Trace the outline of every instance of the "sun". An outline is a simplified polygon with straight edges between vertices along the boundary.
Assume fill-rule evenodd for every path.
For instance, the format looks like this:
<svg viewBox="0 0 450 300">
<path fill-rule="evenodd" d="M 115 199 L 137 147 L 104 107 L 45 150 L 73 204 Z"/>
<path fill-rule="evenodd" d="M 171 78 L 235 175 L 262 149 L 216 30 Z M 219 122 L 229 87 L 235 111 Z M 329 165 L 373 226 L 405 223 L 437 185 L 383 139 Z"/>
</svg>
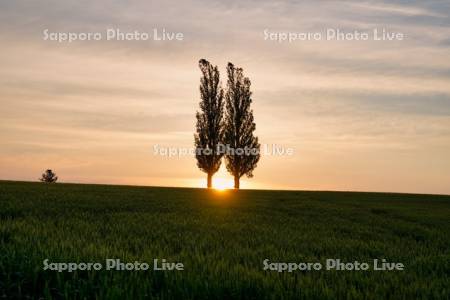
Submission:
<svg viewBox="0 0 450 300">
<path fill-rule="evenodd" d="M 213 180 L 212 185 L 215 190 L 222 191 L 233 188 L 233 181 L 229 179 L 220 177 L 216 177 L 218 178 L 213 177 Z"/>
</svg>

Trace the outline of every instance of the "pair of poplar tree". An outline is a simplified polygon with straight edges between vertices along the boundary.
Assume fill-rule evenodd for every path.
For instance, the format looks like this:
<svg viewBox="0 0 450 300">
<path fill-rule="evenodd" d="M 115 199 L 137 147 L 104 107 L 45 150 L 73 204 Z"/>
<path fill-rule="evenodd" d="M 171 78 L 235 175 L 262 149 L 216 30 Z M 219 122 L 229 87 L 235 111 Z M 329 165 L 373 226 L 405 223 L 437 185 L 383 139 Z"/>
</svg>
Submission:
<svg viewBox="0 0 450 300">
<path fill-rule="evenodd" d="M 234 188 L 239 190 L 240 178 L 244 175 L 253 178 L 253 172 L 260 158 L 260 145 L 257 138 L 254 134 L 255 126 L 253 112 L 250 108 L 252 92 L 250 90 L 251 82 L 243 73 L 243 69 L 235 67 L 231 62 L 227 64 L 227 84 L 226 91 L 221 87 L 220 74 L 217 67 L 212 65 L 205 59 L 201 59 L 198 64 L 202 74 L 200 82 L 200 110 L 196 114 L 197 123 L 194 138 L 196 150 L 197 167 L 207 174 L 207 187 L 212 188 L 212 177 L 220 168 L 223 156 L 224 157 L 227 170 L 234 178 Z M 232 151 L 221 151 L 219 145 L 224 146 Z M 242 151 L 237 149 L 250 149 L 254 151 Z"/>
</svg>

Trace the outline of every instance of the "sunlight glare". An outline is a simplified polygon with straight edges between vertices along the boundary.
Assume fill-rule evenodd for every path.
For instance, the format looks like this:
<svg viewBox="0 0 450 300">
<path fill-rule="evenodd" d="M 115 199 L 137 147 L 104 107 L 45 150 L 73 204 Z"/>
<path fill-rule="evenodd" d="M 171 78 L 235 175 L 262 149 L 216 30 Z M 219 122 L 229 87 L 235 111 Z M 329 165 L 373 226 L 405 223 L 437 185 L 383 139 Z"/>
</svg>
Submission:
<svg viewBox="0 0 450 300">
<path fill-rule="evenodd" d="M 233 189 L 234 185 L 233 180 L 225 178 L 220 177 L 216 178 L 213 177 L 213 188 L 219 191 L 224 191 L 228 189 Z"/>
</svg>

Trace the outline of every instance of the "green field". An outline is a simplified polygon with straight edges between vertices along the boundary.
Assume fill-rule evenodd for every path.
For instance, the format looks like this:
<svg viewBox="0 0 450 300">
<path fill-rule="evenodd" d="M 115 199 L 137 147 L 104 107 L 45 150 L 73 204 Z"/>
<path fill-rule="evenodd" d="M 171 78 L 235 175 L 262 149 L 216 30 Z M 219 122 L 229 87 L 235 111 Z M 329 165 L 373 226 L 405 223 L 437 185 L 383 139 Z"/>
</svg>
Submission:
<svg viewBox="0 0 450 300">
<path fill-rule="evenodd" d="M 237 298 L 268 299 L 448 299 L 450 294 L 450 196 L 370 193 L 286 191 L 231 191 L 221 192 L 196 189 L 4 182 L 0 182 L 0 298 L 5 298 L 134 299 L 144 298 L 197 299 L 233 299 Z M 184 263 L 185 271 L 90 271 L 62 272 L 43 270 L 43 259 L 55 262 L 104 262 L 106 258 L 118 258 L 126 262 L 152 262 L 155 257 Z M 263 260 L 268 258 L 272 262 L 324 262 L 329 258 L 338 258 L 345 262 L 370 262 L 376 258 L 405 264 L 405 271 L 297 271 L 289 272 L 263 271 Z"/>
</svg>

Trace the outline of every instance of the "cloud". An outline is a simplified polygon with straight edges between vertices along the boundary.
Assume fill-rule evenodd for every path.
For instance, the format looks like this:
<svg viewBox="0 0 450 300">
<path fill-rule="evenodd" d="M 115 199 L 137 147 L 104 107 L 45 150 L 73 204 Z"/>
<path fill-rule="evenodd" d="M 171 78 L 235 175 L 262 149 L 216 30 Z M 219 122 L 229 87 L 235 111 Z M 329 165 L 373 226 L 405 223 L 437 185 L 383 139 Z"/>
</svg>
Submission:
<svg viewBox="0 0 450 300">
<path fill-rule="evenodd" d="M 383 15 L 388 14 L 398 15 L 413 16 L 421 16 L 434 17 L 445 18 L 446 16 L 445 14 L 422 7 L 418 6 L 413 6 L 416 4 L 411 4 L 411 2 L 402 5 L 382 2 L 354 2 L 352 3 L 348 3 L 349 7 L 354 9 L 366 11 L 373 13 L 373 12 L 377 12 Z"/>
</svg>

